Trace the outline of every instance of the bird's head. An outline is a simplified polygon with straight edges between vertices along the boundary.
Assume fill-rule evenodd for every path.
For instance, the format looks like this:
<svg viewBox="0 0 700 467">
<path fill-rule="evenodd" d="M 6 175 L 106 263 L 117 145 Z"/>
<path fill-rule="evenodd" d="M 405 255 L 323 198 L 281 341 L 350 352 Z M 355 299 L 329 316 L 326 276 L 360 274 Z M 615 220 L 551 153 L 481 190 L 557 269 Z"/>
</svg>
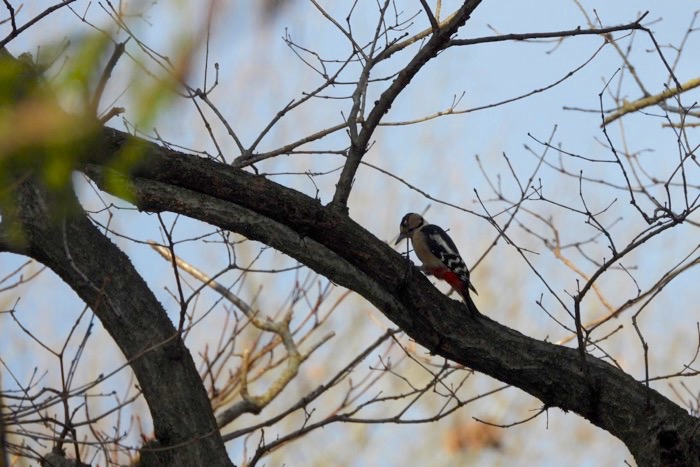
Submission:
<svg viewBox="0 0 700 467">
<path fill-rule="evenodd" d="M 421 215 L 414 213 L 407 213 L 402 219 L 400 225 L 400 233 L 394 245 L 396 245 L 402 240 L 410 237 L 414 232 L 425 224 L 425 220 Z"/>
</svg>

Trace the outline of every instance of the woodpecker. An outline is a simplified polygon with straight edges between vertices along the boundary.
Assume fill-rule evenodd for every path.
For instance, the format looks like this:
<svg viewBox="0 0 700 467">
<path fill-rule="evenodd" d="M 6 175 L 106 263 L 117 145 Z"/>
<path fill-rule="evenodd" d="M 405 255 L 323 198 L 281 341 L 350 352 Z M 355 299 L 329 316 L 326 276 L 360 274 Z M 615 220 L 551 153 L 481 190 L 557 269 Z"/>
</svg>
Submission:
<svg viewBox="0 0 700 467">
<path fill-rule="evenodd" d="M 445 281 L 456 290 L 469 305 L 470 301 L 469 290 L 479 295 L 470 281 L 468 268 L 460 255 L 454 242 L 443 229 L 436 225 L 428 224 L 421 215 L 414 213 L 408 213 L 402 219 L 400 225 L 400 233 L 395 245 L 397 245 L 401 240 L 410 238 L 416 255 L 423 262 L 421 269 L 424 273 Z"/>
</svg>

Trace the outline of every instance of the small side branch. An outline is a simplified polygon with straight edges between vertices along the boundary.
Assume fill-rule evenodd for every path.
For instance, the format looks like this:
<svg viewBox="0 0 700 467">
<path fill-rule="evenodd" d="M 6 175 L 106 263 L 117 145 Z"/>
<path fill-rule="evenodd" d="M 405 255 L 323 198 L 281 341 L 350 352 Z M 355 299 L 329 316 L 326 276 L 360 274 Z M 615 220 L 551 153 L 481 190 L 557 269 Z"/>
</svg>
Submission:
<svg viewBox="0 0 700 467">
<path fill-rule="evenodd" d="M 648 10 L 635 21 L 627 24 L 604 28 L 596 28 L 582 29 L 579 27 L 574 29 L 550 32 L 530 33 L 517 33 L 483 37 L 471 39 L 454 39 L 449 42 L 448 47 L 471 45 L 483 43 L 490 43 L 508 41 L 522 41 L 542 39 L 560 39 L 564 37 L 569 37 L 587 35 L 605 35 L 616 32 L 635 30 L 644 30 L 641 21 L 647 16 Z M 611 39 L 605 38 L 609 41 Z"/>
<path fill-rule="evenodd" d="M 12 26 L 12 34 L 17 35 L 17 27 L 15 17 L 15 10 L 11 3 L 7 0 L 3 0 L 5 5 L 9 11 L 11 24 Z"/>
<path fill-rule="evenodd" d="M 287 366 L 279 376 L 268 388 L 263 394 L 255 396 L 249 394 L 247 376 L 249 368 L 249 349 L 244 350 L 241 389 L 242 400 L 226 410 L 217 417 L 217 423 L 219 427 L 225 426 L 244 413 L 250 413 L 257 414 L 278 396 L 287 385 L 291 381 L 296 377 L 300 366 L 313 352 L 334 336 L 334 332 L 324 336 L 307 351 L 301 352 L 294 341 L 290 325 L 292 314 L 288 313 L 278 322 L 272 321 L 268 318 L 264 319 L 259 317 L 259 313 L 239 297 L 198 269 L 176 256 L 174 258 L 169 249 L 149 240 L 149 245 L 162 256 L 169 261 L 173 261 L 178 267 L 217 292 L 223 297 L 243 312 L 253 325 L 262 331 L 270 332 L 278 335 L 288 353 Z"/>
<path fill-rule="evenodd" d="M 18 28 L 14 22 L 14 15 L 11 14 L 13 21 L 13 29 L 7 37 L 0 42 L 0 49 L 4 48 L 7 44 L 23 32 L 31 27 L 42 19 L 48 16 L 55 11 L 76 1 L 77 0 L 65 0 L 62 2 L 47 8 L 22 26 Z M 9 5 L 7 0 L 3 0 L 6 6 Z"/>
<path fill-rule="evenodd" d="M 96 87 L 93 97 L 90 104 L 90 115 L 97 115 L 99 104 L 107 83 L 111 75 L 119 60 L 124 53 L 126 44 L 130 40 L 128 39 L 122 42 L 117 43 L 113 52 L 105 67 Z"/>
<path fill-rule="evenodd" d="M 450 39 L 467 20 L 476 7 L 480 4 L 480 0 L 472 0 L 464 3 L 454 16 L 452 16 L 449 22 L 435 31 L 429 41 L 416 54 L 406 67 L 399 72 L 390 86 L 383 92 L 362 124 L 362 128 L 356 138 L 351 134 L 351 144 L 346 163 L 339 178 L 333 198 L 332 205 L 340 211 L 347 212 L 347 204 L 355 176 L 373 134 L 381 120 L 391 107 L 398 96 L 425 65 L 449 44 Z"/>
<path fill-rule="evenodd" d="M 601 125 L 601 127 L 609 124 L 627 114 L 632 113 L 651 106 L 659 104 L 668 99 L 700 86 L 700 77 L 697 77 L 686 82 L 679 87 L 672 88 L 668 88 L 664 91 L 656 95 L 645 97 L 632 102 L 625 102 L 617 111 L 606 117 Z"/>
</svg>

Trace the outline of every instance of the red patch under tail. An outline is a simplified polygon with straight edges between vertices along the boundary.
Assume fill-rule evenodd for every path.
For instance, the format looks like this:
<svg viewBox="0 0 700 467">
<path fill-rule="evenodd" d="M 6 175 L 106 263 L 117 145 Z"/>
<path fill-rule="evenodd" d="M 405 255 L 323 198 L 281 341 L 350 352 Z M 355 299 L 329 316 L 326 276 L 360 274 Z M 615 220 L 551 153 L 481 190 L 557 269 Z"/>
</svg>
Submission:
<svg viewBox="0 0 700 467">
<path fill-rule="evenodd" d="M 464 298 L 465 298 L 468 293 L 468 286 L 460 280 L 458 275 L 446 268 L 437 268 L 429 271 L 433 276 L 437 278 L 446 281 L 454 289 Z"/>
</svg>

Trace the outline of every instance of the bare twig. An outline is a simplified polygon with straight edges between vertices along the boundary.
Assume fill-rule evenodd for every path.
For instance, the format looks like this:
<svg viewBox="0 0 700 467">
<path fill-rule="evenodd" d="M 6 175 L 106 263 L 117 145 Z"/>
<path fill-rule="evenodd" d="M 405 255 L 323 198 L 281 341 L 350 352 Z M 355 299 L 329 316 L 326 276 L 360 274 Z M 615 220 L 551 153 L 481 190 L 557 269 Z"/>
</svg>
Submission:
<svg viewBox="0 0 700 467">
<path fill-rule="evenodd" d="M 3 1 L 9 12 L 12 29 L 12 34 L 17 35 L 17 28 L 15 16 L 15 10 L 11 3 L 7 0 L 3 0 Z"/>
<path fill-rule="evenodd" d="M 48 16 L 55 11 L 76 1 L 77 0 L 65 0 L 62 2 L 47 8 L 29 21 L 20 27 L 16 28 L 13 20 L 13 30 L 7 37 L 0 42 L 0 49 L 4 48 L 8 43 L 38 22 Z M 8 4 L 6 0 L 4 0 L 6 5 Z"/>
<path fill-rule="evenodd" d="M 647 16 L 648 12 L 644 12 L 638 19 L 633 22 L 622 25 L 604 28 L 600 28 L 582 29 L 579 27 L 575 29 L 549 32 L 513 34 L 508 34 L 493 36 L 489 36 L 471 39 L 454 39 L 449 42 L 448 47 L 472 45 L 476 44 L 509 41 L 523 41 L 540 39 L 555 38 L 572 37 L 584 35 L 603 35 L 615 32 L 644 29 L 640 22 Z"/>
<path fill-rule="evenodd" d="M 95 89 L 93 97 L 90 104 L 89 115 L 97 115 L 99 104 L 107 83 L 117 63 L 125 51 L 125 47 L 130 38 L 128 38 L 124 41 L 116 44 L 115 48 L 106 65 Z"/>
<path fill-rule="evenodd" d="M 605 118 L 601 126 L 609 124 L 627 114 L 632 113 L 651 106 L 659 104 L 682 93 L 700 86 L 700 77 L 689 80 L 678 87 L 669 88 L 658 94 L 646 97 L 630 102 L 624 102 L 620 108 Z"/>
<path fill-rule="evenodd" d="M 399 95 L 418 72 L 448 44 L 451 37 L 467 20 L 472 11 L 479 5 L 480 0 L 469 0 L 464 3 L 450 20 L 436 32 L 432 36 L 425 46 L 419 50 L 407 66 L 402 69 L 389 87 L 385 90 L 368 115 L 357 138 L 351 138 L 351 145 L 346 163 L 339 178 L 333 198 L 332 205 L 342 211 L 347 211 L 347 203 L 355 175 L 372 136 L 379 123 Z"/>
<path fill-rule="evenodd" d="M 258 317 L 258 312 L 237 296 L 193 266 L 181 259 L 172 255 L 171 251 L 153 242 L 149 242 L 152 248 L 165 258 L 172 261 L 181 269 L 216 291 L 242 311 L 255 327 L 261 330 L 277 334 L 281 339 L 288 353 L 287 360 L 287 367 L 262 395 L 252 396 L 248 393 L 247 384 L 247 368 L 250 352 L 246 349 L 243 359 L 243 376 L 241 392 L 242 400 L 223 412 L 218 418 L 218 426 L 224 426 L 231 422 L 244 413 L 258 413 L 278 396 L 291 380 L 297 375 L 299 367 L 312 353 L 332 337 L 335 333 L 329 333 L 303 353 L 299 351 L 291 333 L 289 326 L 292 315 L 288 313 L 281 321 L 276 322 Z"/>
</svg>

